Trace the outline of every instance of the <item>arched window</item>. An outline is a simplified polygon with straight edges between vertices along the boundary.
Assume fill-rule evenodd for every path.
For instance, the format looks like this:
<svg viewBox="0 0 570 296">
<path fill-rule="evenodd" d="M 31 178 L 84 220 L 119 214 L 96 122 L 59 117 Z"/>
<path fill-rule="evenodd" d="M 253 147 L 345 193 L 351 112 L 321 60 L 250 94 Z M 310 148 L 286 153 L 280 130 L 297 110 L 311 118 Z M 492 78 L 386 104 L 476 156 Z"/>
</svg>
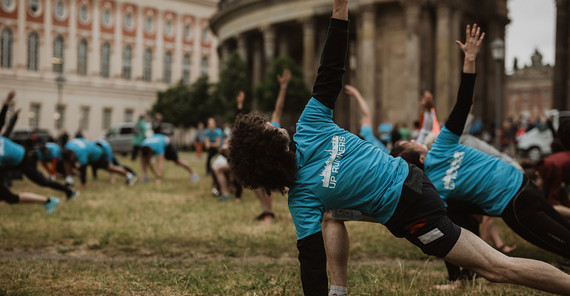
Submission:
<svg viewBox="0 0 570 296">
<path fill-rule="evenodd" d="M 85 39 L 81 39 L 78 45 L 78 56 L 77 67 L 77 71 L 79 75 L 86 75 L 87 73 L 87 42 Z"/>
<path fill-rule="evenodd" d="M 0 39 L 1 46 L 0 59 L 0 66 L 3 68 L 11 68 L 12 66 L 12 45 L 13 41 L 12 32 L 9 28 L 4 28 L 2 31 Z"/>
<path fill-rule="evenodd" d="M 101 77 L 108 78 L 109 78 L 110 74 L 110 46 L 108 42 L 106 42 L 102 45 L 101 52 Z"/>
<path fill-rule="evenodd" d="M 183 71 L 182 75 L 183 83 L 187 85 L 191 84 L 190 83 L 191 75 L 191 59 L 189 54 L 185 54 L 183 58 Z"/>
<path fill-rule="evenodd" d="M 53 47 L 53 57 L 55 58 L 53 62 L 53 71 L 59 73 L 63 71 L 63 67 L 64 45 L 64 41 L 63 36 L 59 35 L 55 37 Z"/>
<path fill-rule="evenodd" d="M 147 48 L 144 53 L 143 69 L 143 80 L 149 82 L 153 81 L 152 80 L 152 49 L 148 48 Z"/>
<path fill-rule="evenodd" d="M 203 56 L 201 63 L 201 75 L 203 76 L 207 76 L 208 74 L 208 67 L 209 61 L 207 56 Z"/>
<path fill-rule="evenodd" d="M 37 33 L 33 32 L 29 34 L 28 39 L 28 55 L 27 66 L 28 70 L 37 71 L 38 69 L 38 62 L 39 58 L 38 55 L 39 37 Z"/>
<path fill-rule="evenodd" d="M 122 77 L 126 80 L 130 80 L 131 79 L 132 65 L 132 49 L 130 45 L 126 45 L 123 49 Z"/>
<path fill-rule="evenodd" d="M 170 51 L 167 51 L 164 56 L 164 60 L 163 71 L 164 71 L 163 76 L 163 82 L 168 83 L 172 82 L 171 81 L 171 69 L 172 59 L 172 55 Z"/>
</svg>

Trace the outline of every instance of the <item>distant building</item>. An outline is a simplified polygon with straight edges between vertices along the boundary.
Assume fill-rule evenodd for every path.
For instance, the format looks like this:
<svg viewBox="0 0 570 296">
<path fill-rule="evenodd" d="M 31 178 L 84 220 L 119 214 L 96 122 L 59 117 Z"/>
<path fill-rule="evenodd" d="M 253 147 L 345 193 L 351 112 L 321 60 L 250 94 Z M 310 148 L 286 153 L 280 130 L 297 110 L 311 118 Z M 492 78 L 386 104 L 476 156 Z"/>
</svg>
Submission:
<svg viewBox="0 0 570 296">
<path fill-rule="evenodd" d="M 531 65 L 527 65 L 520 69 L 514 68 L 512 74 L 507 76 L 506 81 L 506 105 L 505 116 L 515 119 L 526 118 L 534 121 L 538 119 L 545 111 L 553 108 L 553 76 L 554 70 L 553 66 L 543 64 L 542 59 L 542 55 L 536 50 L 531 58 L 532 62 Z"/>
<path fill-rule="evenodd" d="M 343 81 L 357 86 L 370 106 L 375 126 L 384 121 L 412 124 L 418 117 L 420 96 L 423 90 L 431 90 L 434 94 L 438 119 L 445 121 L 455 102 L 463 63 L 463 56 L 454 41 L 465 40 L 465 25 L 477 22 L 487 34 L 477 62 L 477 77 L 474 111 L 489 126 L 495 119 L 494 112 L 496 97 L 495 71 L 496 65 L 490 50 L 490 43 L 497 38 L 505 39 L 505 27 L 508 22 L 507 0 L 355 0 L 350 2 L 350 45 L 347 71 Z M 332 0 L 282 0 L 278 1 L 258 0 L 221 0 L 217 12 L 210 20 L 214 33 L 218 36 L 222 60 L 230 51 L 237 50 L 247 63 L 249 73 L 253 83 L 260 82 L 272 60 L 280 55 L 288 55 L 302 65 L 307 85 L 312 88 L 332 9 Z M 360 127 L 358 106 L 341 92 L 335 114 L 336 123 L 354 132 Z M 504 74 L 500 73 L 500 83 L 504 83 Z"/>
<path fill-rule="evenodd" d="M 209 17 L 215 12 L 217 0 L 138 0 L 134 1 L 116 0 L 1 0 L 0 5 L 0 100 L 11 88 L 17 92 L 16 108 L 23 108 L 17 127 L 36 127 L 48 129 L 53 135 L 64 129 L 72 135 L 80 128 L 85 137 L 93 139 L 101 136 L 108 127 L 119 122 L 135 120 L 137 116 L 148 112 L 156 98 L 156 91 L 182 80 L 189 84 L 201 75 L 207 75 L 216 82 L 218 74 L 217 41 L 209 29 Z"/>
</svg>

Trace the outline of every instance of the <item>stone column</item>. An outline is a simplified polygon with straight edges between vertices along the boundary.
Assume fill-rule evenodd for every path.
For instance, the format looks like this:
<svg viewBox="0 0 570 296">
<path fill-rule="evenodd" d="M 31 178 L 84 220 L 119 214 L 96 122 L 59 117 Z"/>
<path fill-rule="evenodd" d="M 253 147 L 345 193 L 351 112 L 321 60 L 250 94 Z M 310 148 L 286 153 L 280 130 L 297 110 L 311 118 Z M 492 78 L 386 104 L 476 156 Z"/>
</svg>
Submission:
<svg viewBox="0 0 570 296">
<path fill-rule="evenodd" d="M 315 20 L 311 17 L 306 19 L 302 21 L 303 31 L 303 70 L 305 77 L 305 82 L 308 87 L 314 84 L 316 77 L 315 49 L 316 35 Z"/>
<path fill-rule="evenodd" d="M 27 43 L 28 35 L 26 32 L 26 23 L 27 1 L 19 0 L 18 7 L 17 26 L 16 30 L 12 31 L 13 36 L 12 53 L 12 66 L 14 70 L 25 69 L 27 68 Z"/>
<path fill-rule="evenodd" d="M 372 3 L 371 5 L 365 5 L 360 8 L 360 18 L 361 26 L 357 33 L 357 42 L 359 50 L 358 58 L 358 68 L 357 75 L 358 87 L 364 99 L 368 105 L 374 125 L 378 124 L 375 112 L 377 103 L 376 88 L 376 56 L 375 52 L 376 30 L 376 11 L 375 7 Z M 358 108 L 356 104 L 351 104 L 356 108 Z"/>
<path fill-rule="evenodd" d="M 436 68 L 435 77 L 435 85 L 434 96 L 435 104 L 438 120 L 444 120 L 449 113 L 451 108 L 449 104 L 451 91 L 449 82 L 451 78 L 451 64 L 450 60 L 451 34 L 450 26 L 451 18 L 451 11 L 449 6 L 445 3 L 438 3 L 436 10 L 436 35 L 435 39 L 436 55 L 435 64 Z"/>
<path fill-rule="evenodd" d="M 264 60 L 263 54 L 262 45 L 260 40 L 256 39 L 252 44 L 252 69 L 251 74 L 252 82 L 254 85 L 261 82 L 263 79 L 263 58 Z"/>
<path fill-rule="evenodd" d="M 136 36 L 135 47 L 133 48 L 132 65 L 132 80 L 143 80 L 144 72 L 144 54 L 145 48 L 143 42 L 144 19 L 142 7 L 138 6 L 135 6 L 133 12 L 136 18 L 136 24 L 134 25 L 136 32 Z M 151 58 L 156 59 L 156 53 L 154 50 Z M 118 24 L 122 26 L 122 22 Z M 155 78 L 154 74 L 152 77 Z"/>
<path fill-rule="evenodd" d="M 81 40 L 77 38 L 77 5 L 76 1 L 70 1 L 68 9 L 69 26 L 69 40 L 65 41 L 64 64 L 64 68 L 66 73 L 77 74 L 78 64 L 78 48 L 79 40 Z M 88 40 L 88 48 L 89 50 L 90 45 Z M 90 56 L 88 51 L 88 61 Z"/>
<path fill-rule="evenodd" d="M 122 35 L 122 27 L 121 8 L 117 2 L 115 5 L 115 20 L 113 21 L 114 29 L 114 42 L 113 47 L 114 49 L 111 54 L 111 60 L 110 71 L 111 69 L 110 77 L 115 78 L 122 78 L 123 49 L 127 44 L 123 44 Z M 131 45 L 131 66 L 134 61 L 132 58 L 135 52 L 135 47 Z M 131 77 L 133 78 L 134 73 L 131 70 Z"/>
<path fill-rule="evenodd" d="M 262 32 L 263 38 L 264 63 L 266 71 L 268 70 L 275 57 L 275 28 L 269 25 L 261 28 L 260 31 Z"/>
<path fill-rule="evenodd" d="M 184 26 L 181 14 L 174 16 L 175 20 L 172 21 L 172 25 L 175 32 L 175 43 L 173 53 L 172 78 L 172 83 L 177 83 L 182 77 L 182 62 L 183 60 L 182 43 Z"/>
<path fill-rule="evenodd" d="M 407 107 L 402 109 L 406 114 L 402 117 L 409 121 L 417 117 L 418 103 L 418 95 L 420 91 L 421 61 L 421 52 L 419 31 L 419 26 L 421 7 L 419 1 L 403 1 L 404 6 L 406 26 L 407 35 L 406 42 L 406 57 L 404 73 L 405 80 L 404 101 L 401 105 Z"/>
<path fill-rule="evenodd" d="M 243 59 L 241 60 L 247 61 L 247 43 L 246 36 L 243 34 L 241 34 L 237 36 L 237 49 L 239 56 Z"/>
<path fill-rule="evenodd" d="M 554 70 L 553 87 L 553 108 L 561 110 L 567 110 L 570 106 L 570 98 L 568 98 L 569 58 L 569 29 L 570 23 L 568 19 L 569 15 L 569 0 L 556 0 L 556 45 Z"/>
<path fill-rule="evenodd" d="M 102 45 L 100 37 L 100 0 L 96 0 L 92 2 L 93 6 L 92 14 L 91 18 L 92 28 L 92 47 L 91 54 L 88 60 L 88 70 L 91 75 L 96 76 L 100 76 L 102 68 L 101 65 L 101 59 Z"/>
<path fill-rule="evenodd" d="M 46 9 L 44 12 L 44 31 L 43 38 L 39 34 L 40 40 L 40 45 L 39 47 L 40 51 L 39 68 L 40 72 L 51 72 L 53 68 L 52 64 L 53 50 L 53 39 L 52 28 L 53 30 L 52 21 L 52 9 Z M 51 0 L 46 0 L 44 3 L 45 7 L 51 8 L 52 2 Z"/>
<path fill-rule="evenodd" d="M 219 46 L 220 52 L 221 62 L 224 63 L 226 62 L 230 54 L 230 49 L 228 43 L 228 41 L 222 41 L 221 45 Z"/>
</svg>

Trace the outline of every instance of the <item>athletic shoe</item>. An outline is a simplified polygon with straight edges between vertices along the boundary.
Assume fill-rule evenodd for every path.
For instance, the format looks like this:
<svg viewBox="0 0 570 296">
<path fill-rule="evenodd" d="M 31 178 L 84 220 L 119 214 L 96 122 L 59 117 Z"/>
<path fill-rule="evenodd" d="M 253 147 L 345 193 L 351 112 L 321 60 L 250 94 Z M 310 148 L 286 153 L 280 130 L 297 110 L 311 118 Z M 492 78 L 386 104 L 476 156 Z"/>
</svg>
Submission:
<svg viewBox="0 0 570 296">
<path fill-rule="evenodd" d="M 229 194 L 224 194 L 226 195 L 222 195 L 219 199 L 220 202 L 223 202 L 232 198 L 233 197 Z"/>
<path fill-rule="evenodd" d="M 71 201 L 77 198 L 80 194 L 80 192 L 76 190 L 71 190 L 66 194 L 67 200 L 67 201 Z"/>
<path fill-rule="evenodd" d="M 190 180 L 190 181 L 194 183 L 198 181 L 200 179 L 198 174 L 194 173 Z"/>
<path fill-rule="evenodd" d="M 49 197 L 48 202 L 44 204 L 46 211 L 47 214 L 51 214 L 55 212 L 60 202 L 61 201 L 57 198 L 53 197 Z"/>
<path fill-rule="evenodd" d="M 127 185 L 131 186 L 135 184 L 137 180 L 137 175 L 130 173 L 126 175 L 128 176 L 127 177 L 126 181 Z"/>
<path fill-rule="evenodd" d="M 221 194 L 217 188 L 213 188 L 212 191 L 212 195 L 213 193 L 214 197 L 217 197 L 221 195 Z"/>
</svg>

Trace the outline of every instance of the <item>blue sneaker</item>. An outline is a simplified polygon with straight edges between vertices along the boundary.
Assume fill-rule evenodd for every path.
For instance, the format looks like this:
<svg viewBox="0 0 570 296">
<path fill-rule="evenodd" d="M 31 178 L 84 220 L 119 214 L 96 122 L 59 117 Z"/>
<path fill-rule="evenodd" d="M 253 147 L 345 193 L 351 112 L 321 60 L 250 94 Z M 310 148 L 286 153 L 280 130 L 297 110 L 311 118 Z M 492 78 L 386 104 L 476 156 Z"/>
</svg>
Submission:
<svg viewBox="0 0 570 296">
<path fill-rule="evenodd" d="M 61 201 L 57 198 L 53 197 L 49 197 L 49 198 L 48 202 L 44 204 L 46 209 L 46 213 L 49 214 L 51 214 L 55 212 L 60 202 Z"/>
<path fill-rule="evenodd" d="M 229 194 L 224 194 L 226 195 L 222 195 L 219 199 L 220 202 L 223 202 L 227 200 L 232 198 L 233 197 Z"/>
<path fill-rule="evenodd" d="M 196 182 L 200 179 L 198 174 L 194 173 L 190 180 L 192 180 L 190 181 L 194 183 Z"/>
</svg>

